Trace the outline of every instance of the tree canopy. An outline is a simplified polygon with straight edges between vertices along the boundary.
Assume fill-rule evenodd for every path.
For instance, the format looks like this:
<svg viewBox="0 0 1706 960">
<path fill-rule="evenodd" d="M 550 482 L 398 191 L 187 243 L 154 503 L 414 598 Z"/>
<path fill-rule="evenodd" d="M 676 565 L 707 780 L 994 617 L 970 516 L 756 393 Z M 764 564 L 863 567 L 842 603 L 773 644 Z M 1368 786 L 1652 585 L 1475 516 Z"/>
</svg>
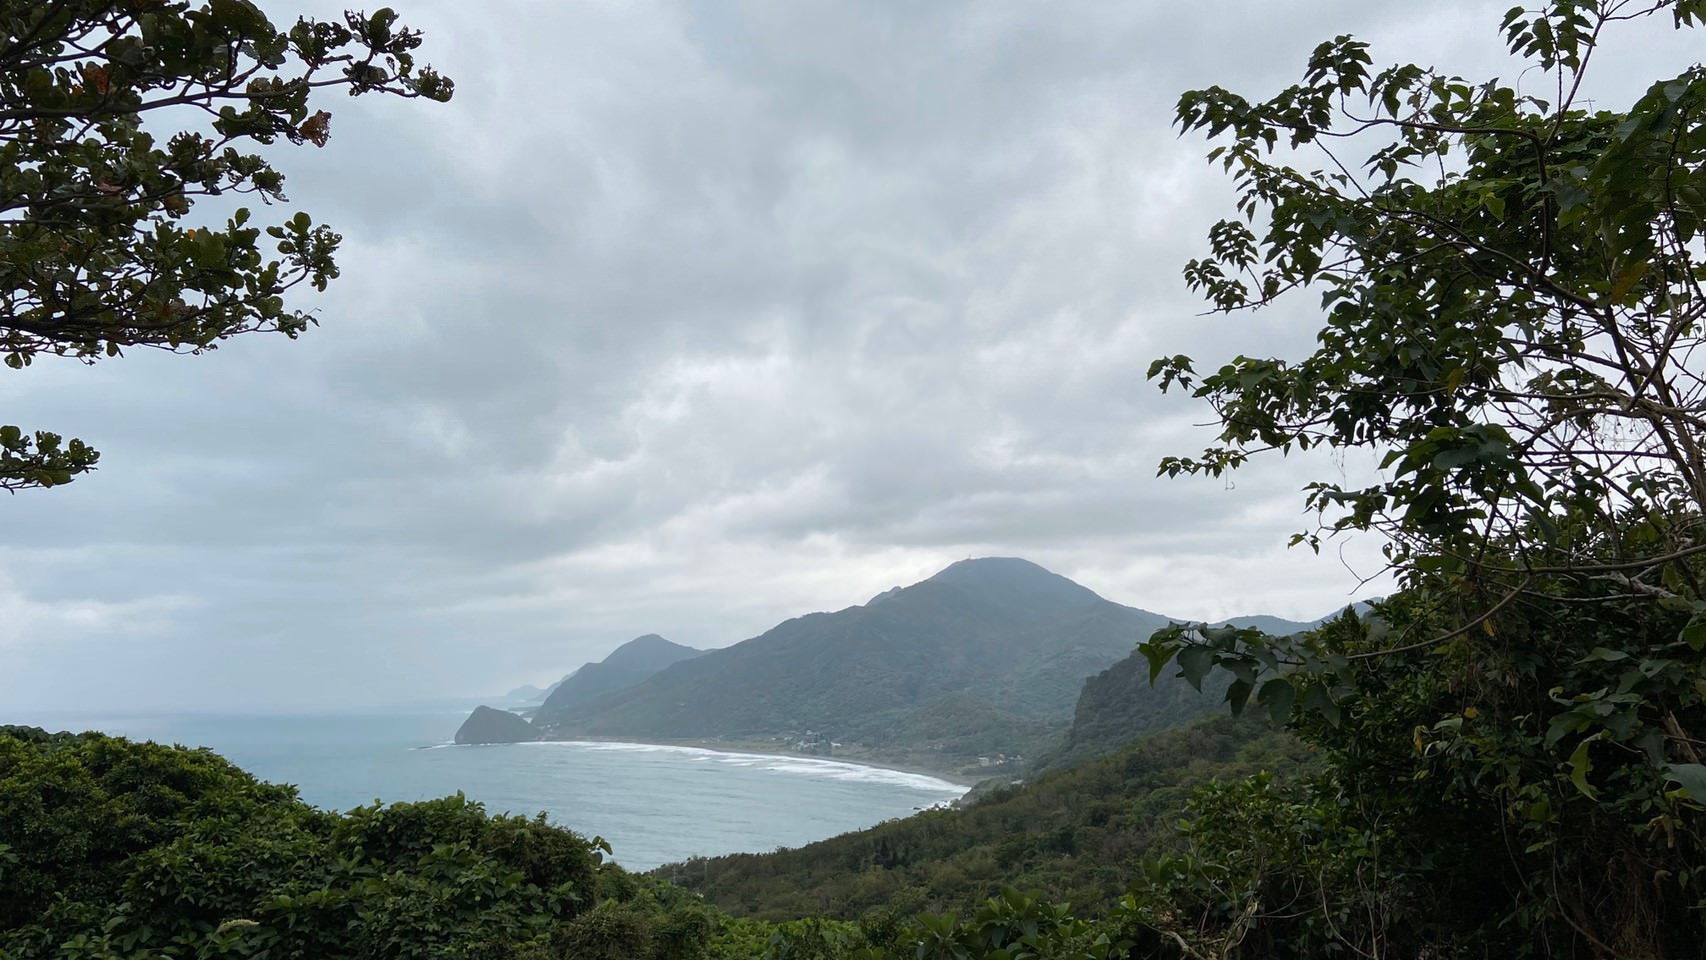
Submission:
<svg viewBox="0 0 1706 960">
<path fill-rule="evenodd" d="M 1343 35 L 1318 46 L 1299 83 L 1260 101 L 1216 87 L 1184 94 L 1176 115 L 1183 132 L 1203 132 L 1239 189 L 1236 213 L 1209 230 L 1209 254 L 1186 265 L 1186 280 L 1224 314 L 1315 294 L 1323 318 L 1313 351 L 1299 360 L 1242 356 L 1203 374 L 1186 355 L 1156 360 L 1150 377 L 1210 402 L 1219 416 L 1219 442 L 1196 456 L 1164 459 L 1162 474 L 1223 473 L 1264 454 L 1322 447 L 1373 452 L 1380 475 L 1365 485 L 1322 480 L 1305 488 L 1317 524 L 1293 539 L 1317 548 L 1332 533 L 1378 532 L 1403 591 L 1369 615 L 1290 639 L 1245 630 L 1176 626 L 1143 645 L 1155 676 L 1172 664 L 1195 684 L 1216 668 L 1229 671 L 1232 709 L 1259 704 L 1329 758 L 1322 781 L 1301 792 L 1248 784 L 1202 797 L 1190 831 L 1196 854 L 1155 872 L 1179 946 L 1205 956 L 1243 942 L 1315 955 L 1323 951 L 1670 957 L 1697 952 L 1706 888 L 1696 866 L 1706 860 L 1706 668 L 1706 374 L 1702 324 L 1706 319 L 1706 67 L 1654 78 L 1626 109 L 1608 109 L 1588 96 L 1597 53 L 1633 23 L 1662 17 L 1684 30 L 1706 18 L 1701 0 L 1555 0 L 1538 9 L 1512 8 L 1499 23 L 1521 82 L 1473 81 L 1409 63 L 1376 71 L 1366 45 Z M 1280 916 L 1283 902 L 1318 904 L 1299 916 Z"/>
<path fill-rule="evenodd" d="M 1706 4 L 1564 1 L 1535 14 L 1513 8 L 1502 23 L 1511 50 L 1551 76 L 1544 98 L 1494 80 L 1477 83 L 1411 64 L 1372 73 L 1366 45 L 1345 36 L 1323 44 L 1310 57 L 1303 82 L 1259 103 L 1217 87 L 1189 93 L 1179 102 L 1179 125 L 1220 141 L 1209 156 L 1231 172 L 1240 190 L 1238 213 L 1210 230 L 1210 254 L 1187 265 L 1185 278 L 1222 313 L 1260 308 L 1306 289 L 1318 293 L 1325 318 L 1314 353 L 1297 362 L 1244 356 L 1200 377 L 1184 355 L 1156 361 L 1150 372 L 1165 389 L 1178 384 L 1211 402 L 1221 417 L 1221 446 L 1162 462 L 1163 473 L 1221 473 L 1260 452 L 1327 447 L 1369 449 L 1382 455 L 1383 478 L 1365 488 L 1313 483 L 1307 497 L 1328 531 L 1375 530 L 1387 536 L 1398 571 L 1470 575 L 1512 591 L 1548 575 L 1613 582 L 1634 594 L 1704 596 L 1687 560 L 1706 550 L 1697 540 L 1706 496 L 1700 323 L 1706 318 L 1700 226 L 1706 215 L 1706 72 L 1698 65 L 1655 81 L 1626 112 L 1585 106 L 1581 93 L 1601 37 L 1624 22 L 1665 13 L 1683 28 L 1706 15 Z M 1311 148 L 1326 164 L 1304 171 L 1290 163 Z M 1319 529 L 1297 539 L 1319 544 Z"/>
<path fill-rule="evenodd" d="M 301 802 L 292 787 L 261 783 L 211 753 L 93 734 L 50 734 L 35 728 L 0 726 L 0 958 L 261 957 L 439 960 L 507 956 L 523 960 L 695 960 L 706 956 L 715 918 L 693 899 L 606 862 L 610 847 L 533 818 L 491 814 L 462 796 L 329 813 Z"/>
<path fill-rule="evenodd" d="M 249 0 L 212 0 L 199 4 L 161 0 L 0 0 L 0 357 L 17 370 L 44 354 L 92 362 L 136 346 L 197 353 L 239 333 L 276 332 L 294 338 L 315 321 L 311 314 L 286 304 L 285 292 L 304 284 L 321 290 L 339 274 L 334 258 L 340 236 L 301 211 L 263 223 L 249 206 L 221 205 L 221 223 L 192 216 L 197 200 L 213 197 L 253 198 L 265 206 L 285 202 L 284 178 L 257 149 L 278 143 L 326 145 L 333 117 L 318 99 L 328 90 L 448 101 L 453 82 L 415 60 L 422 35 L 401 25 L 394 10 L 345 14 L 341 22 L 302 19 L 281 29 Z M 12 490 L 65 483 L 96 465 L 97 453 L 78 439 L 0 426 L 0 488 Z"/>
</svg>

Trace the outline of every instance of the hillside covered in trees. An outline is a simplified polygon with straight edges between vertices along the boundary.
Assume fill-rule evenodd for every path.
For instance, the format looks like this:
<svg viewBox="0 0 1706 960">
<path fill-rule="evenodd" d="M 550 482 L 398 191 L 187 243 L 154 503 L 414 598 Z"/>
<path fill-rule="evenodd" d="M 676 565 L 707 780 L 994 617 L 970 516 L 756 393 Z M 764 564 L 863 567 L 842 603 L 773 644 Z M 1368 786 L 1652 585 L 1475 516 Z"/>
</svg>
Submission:
<svg viewBox="0 0 1706 960">
<path fill-rule="evenodd" d="M 1171 622 L 1164 616 L 1110 602 L 1079 584 L 1016 557 L 964 560 L 919 583 L 887 592 L 865 604 L 791 619 L 757 637 L 668 665 L 641 681 L 591 700 L 542 707 L 535 725 L 549 738 L 588 736 L 646 740 L 820 742 L 841 744 L 836 755 L 905 763 L 943 771 L 976 769 L 979 755 L 1033 756 L 1053 746 L 1068 727 L 1084 678 L 1129 655 L 1135 642 Z M 1168 679 L 1155 693 L 1177 708 L 1168 721 L 1188 718 L 1213 706 L 1185 685 Z"/>
<path fill-rule="evenodd" d="M 1145 736 L 1102 758 L 1013 786 L 998 787 L 967 807 L 932 810 L 791 850 L 695 859 L 658 868 L 653 875 L 703 895 L 708 902 L 732 914 L 779 921 L 816 916 L 855 920 L 875 910 L 969 914 L 1007 887 L 1048 892 L 1049 898 L 1088 912 L 1122 894 L 1146 858 L 1170 848 L 1177 836 L 1177 819 L 1193 789 L 1214 780 L 1236 780 L 1264 771 L 1294 778 L 1311 772 L 1310 753 L 1291 737 L 1260 722 L 1220 717 Z"/>
<path fill-rule="evenodd" d="M 33 728 L 0 727 L 0 957 L 250 956 L 336 958 L 489 956 L 524 957 L 676 958 L 704 956 L 714 924 L 693 899 L 604 862 L 607 847 L 537 819 L 489 815 L 461 796 L 328 813 L 301 802 L 290 787 L 260 783 L 209 751 L 140 744 L 96 734 L 49 734 Z"/>
<path fill-rule="evenodd" d="M 589 737 L 752 747 L 821 753 L 848 759 L 900 764 L 976 779 L 998 772 L 1016 774 L 1098 756 L 1141 734 L 1191 720 L 1216 709 L 1222 688 L 1199 689 L 1170 676 L 1152 683 L 1133 645 L 1174 619 L 1109 601 L 1073 581 L 1019 558 L 978 558 L 958 562 L 922 582 L 888 590 L 863 605 L 793 618 L 752 639 L 701 654 L 651 636 L 628 642 L 602 663 L 584 665 L 534 714 L 533 729 L 485 724 L 457 735 L 460 741 L 488 731 L 495 741 Z M 1231 620 L 1291 632 L 1309 625 L 1255 615 Z"/>
</svg>

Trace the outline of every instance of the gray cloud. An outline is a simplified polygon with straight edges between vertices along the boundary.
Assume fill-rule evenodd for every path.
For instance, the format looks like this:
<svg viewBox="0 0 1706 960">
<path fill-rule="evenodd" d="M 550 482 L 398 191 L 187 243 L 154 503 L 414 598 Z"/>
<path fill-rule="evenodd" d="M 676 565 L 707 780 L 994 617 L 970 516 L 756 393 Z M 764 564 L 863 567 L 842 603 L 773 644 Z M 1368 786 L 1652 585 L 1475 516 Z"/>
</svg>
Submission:
<svg viewBox="0 0 1706 960">
<path fill-rule="evenodd" d="M 1345 601 L 1378 566 L 1378 543 L 1356 542 L 1318 558 L 1282 547 L 1306 523 L 1297 489 L 1312 476 L 1368 469 L 1317 457 L 1259 463 L 1231 482 L 1154 479 L 1156 460 L 1206 443 L 1208 410 L 1143 382 L 1154 355 L 1302 352 L 1313 332 L 1307 303 L 1240 318 L 1205 318 L 1178 276 L 1209 224 L 1230 209 L 1228 183 L 1170 128 L 1171 103 L 1186 86 L 1217 83 L 1258 93 L 1292 81 L 1315 42 L 1348 31 L 1377 41 L 1377 59 L 1447 60 L 1469 77 L 1500 71 L 1496 9 L 1468 2 L 1412 8 L 1342 2 L 1171 4 L 482 4 L 419 0 L 402 11 L 428 34 L 427 56 L 459 82 L 453 105 L 337 100 L 327 149 L 279 151 L 293 203 L 344 232 L 343 276 L 326 295 L 300 298 L 325 320 L 299 342 L 250 338 L 201 357 L 133 356 L 94 367 L 46 363 L 0 378 L 4 420 L 81 435 L 104 450 L 103 469 L 65 489 L 4 499 L 8 540 L 0 556 L 0 702 L 21 711 L 58 705 L 314 707 L 486 691 L 555 676 L 647 630 L 699 645 L 730 644 L 797 613 L 852 604 L 972 554 L 1026 555 L 1117 600 L 1182 616 L 1317 615 Z M 1603 76 L 1643 76 L 1626 58 Z M 1683 54 L 1662 36 L 1643 49 Z"/>
</svg>

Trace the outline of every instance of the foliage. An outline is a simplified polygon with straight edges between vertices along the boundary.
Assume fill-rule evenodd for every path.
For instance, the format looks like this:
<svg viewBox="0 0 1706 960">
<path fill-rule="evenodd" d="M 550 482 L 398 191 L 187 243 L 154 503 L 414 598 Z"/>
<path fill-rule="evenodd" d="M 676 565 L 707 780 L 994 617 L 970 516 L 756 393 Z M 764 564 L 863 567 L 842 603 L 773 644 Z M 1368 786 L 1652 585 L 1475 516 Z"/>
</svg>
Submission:
<svg viewBox="0 0 1706 960">
<path fill-rule="evenodd" d="M 341 22 L 302 20 L 277 28 L 251 0 L 212 0 L 196 5 L 178 0 L 0 0 L 0 355 L 15 370 L 46 354 L 93 362 L 137 346 L 196 353 L 243 332 L 272 331 L 296 338 L 314 319 L 285 305 L 285 292 L 304 283 L 321 290 L 335 276 L 338 235 L 301 212 L 262 226 L 249 207 L 222 202 L 221 223 L 189 218 L 197 199 L 252 196 L 265 205 L 285 201 L 283 176 L 253 148 L 284 141 L 325 145 L 332 119 L 313 94 L 330 89 L 447 101 L 452 82 L 414 60 L 421 34 L 400 25 L 389 7 L 371 14 L 346 13 Z M 0 426 L 0 489 L 63 484 L 96 464 L 96 452 L 77 440 Z"/>
<path fill-rule="evenodd" d="M 1300 784 L 1234 784 L 1197 795 L 1186 829 L 1188 852 L 1148 870 L 1145 894 L 1154 926 L 1185 938 L 1205 956 L 1229 941 L 1252 944 L 1252 956 L 1307 955 L 1350 949 L 1374 955 L 1432 952 L 1441 956 L 1599 954 L 1638 957 L 1690 956 L 1697 949 L 1706 897 L 1698 865 L 1706 860 L 1700 808 L 1651 755 L 1663 750 L 1671 723 L 1693 727 L 1706 718 L 1697 687 L 1699 661 L 1659 657 L 1636 663 L 1613 647 L 1635 647 L 1654 633 L 1671 636 L 1687 615 L 1619 597 L 1622 606 L 1522 605 L 1503 616 L 1498 637 L 1365 659 L 1359 655 L 1379 648 L 1375 635 L 1394 629 L 1440 629 L 1432 601 L 1413 591 L 1377 607 L 1376 619 L 1345 618 L 1308 639 L 1309 645 L 1347 659 L 1331 711 L 1294 709 L 1291 720 L 1300 737 L 1322 751 L 1323 774 Z M 1666 702 L 1673 709 L 1655 716 L 1647 702 Z M 1592 688 L 1588 696 L 1565 697 L 1563 690 Z"/>
<path fill-rule="evenodd" d="M 1699 221 L 1706 212 L 1706 71 L 1697 66 L 1656 83 L 1625 112 L 1587 110 L 1577 99 L 1603 30 L 1664 8 L 1684 26 L 1703 13 L 1699 2 L 1668 0 L 1649 10 L 1623 0 L 1568 1 L 1534 14 L 1512 9 L 1504 24 L 1512 49 L 1555 77 L 1560 100 L 1550 103 L 1494 81 L 1476 84 L 1410 64 L 1370 75 L 1366 46 L 1343 36 L 1315 49 L 1303 83 L 1256 105 L 1220 88 L 1186 93 L 1179 103 L 1179 124 L 1228 141 L 1211 151 L 1240 186 L 1239 215 L 1210 230 L 1211 256 L 1188 265 L 1185 277 L 1223 312 L 1265 306 L 1302 287 L 1319 290 L 1326 321 L 1315 352 L 1298 363 L 1241 357 L 1200 380 L 1186 356 L 1158 360 L 1150 371 L 1163 387 L 1188 386 L 1220 412 L 1223 444 L 1196 458 L 1167 458 L 1162 472 L 1222 472 L 1264 449 L 1367 448 L 1383 455 L 1383 479 L 1362 489 L 1312 483 L 1307 500 L 1332 530 L 1378 530 L 1389 538 L 1399 568 L 1491 580 L 1513 590 L 1531 576 L 1601 577 L 1643 588 L 1698 591 L 1679 561 L 1694 553 L 1706 479 L 1699 438 L 1706 383 L 1690 361 L 1703 332 Z M 1303 173 L 1285 163 L 1277 141 L 1324 152 L 1328 167 Z M 1659 538 L 1655 545 L 1625 543 L 1646 524 Z M 1376 142 L 1360 164 L 1338 154 Z"/>
<path fill-rule="evenodd" d="M 0 957 L 71 958 L 262 956 L 277 958 L 613 957 L 688 960 L 705 956 L 716 922 L 697 899 L 603 861 L 610 848 L 535 819 L 490 815 L 460 795 L 429 802 L 366 806 L 338 815 L 300 803 L 292 788 L 257 782 L 210 752 L 135 743 L 96 734 L 69 735 L 0 727 Z"/>
<path fill-rule="evenodd" d="M 1560 2 L 1508 12 L 1500 27 L 1513 53 L 1550 78 L 1551 101 L 1494 81 L 1473 83 L 1410 64 L 1373 73 L 1365 46 L 1341 36 L 1313 52 L 1303 82 L 1257 104 L 1217 87 L 1183 95 L 1179 124 L 1222 141 L 1211 151 L 1240 185 L 1239 214 L 1210 230 L 1211 255 L 1187 265 L 1186 278 L 1222 312 L 1266 306 L 1304 288 L 1319 292 L 1325 320 L 1314 352 L 1299 362 L 1243 357 L 1200 377 L 1187 356 L 1157 360 L 1150 375 L 1210 401 L 1221 416 L 1221 447 L 1162 462 L 1162 473 L 1223 473 L 1265 450 L 1360 447 L 1381 455 L 1382 475 L 1367 486 L 1313 483 L 1306 495 L 1322 526 L 1293 539 L 1318 547 L 1323 533 L 1379 532 L 1405 590 L 1366 619 L 1350 615 L 1315 633 L 1278 639 L 1247 629 L 1179 625 L 1142 645 L 1155 677 L 1171 663 L 1194 685 L 1221 671 L 1234 713 L 1253 703 L 1323 751 L 1323 776 L 1305 785 L 1234 785 L 1199 796 L 1187 855 L 1153 864 L 1137 907 L 1148 928 L 1187 956 L 1315 956 L 1337 951 L 1362 955 L 1679 957 L 1695 955 L 1706 926 L 1703 733 L 1706 726 L 1706 594 L 1701 589 L 1706 496 L 1706 384 L 1696 358 L 1706 314 L 1699 224 L 1706 208 L 1706 71 L 1697 65 L 1654 83 L 1623 112 L 1586 107 L 1585 79 L 1600 44 L 1625 22 L 1663 15 L 1685 29 L 1706 15 L 1698 0 Z M 1288 163 L 1305 150 L 1321 150 L 1327 165 L 1304 173 Z"/>
<path fill-rule="evenodd" d="M 883 914 L 856 923 L 812 918 L 767 925 L 735 920 L 731 926 L 740 930 L 740 941 L 730 938 L 715 945 L 714 958 L 750 957 L 765 960 L 1045 960 L 1106 960 L 1129 956 L 1129 909 L 1123 905 L 1105 915 L 1088 919 L 1078 916 L 1065 904 L 1050 904 L 1008 888 L 976 905 L 963 919 L 956 914 L 925 914 L 903 923 Z M 757 936 L 767 930 L 769 935 L 759 950 Z"/>
<path fill-rule="evenodd" d="M 927 811 L 792 850 L 695 859 L 658 868 L 653 874 L 701 895 L 727 912 L 776 920 L 815 917 L 857 919 L 872 915 L 903 916 L 922 910 L 972 912 L 1005 887 L 1049 891 L 1049 896 L 1085 911 L 1123 892 L 1146 855 L 1173 844 L 1177 815 L 1193 787 L 1217 778 L 1237 779 L 1261 769 L 1295 771 L 1305 767 L 1308 759 L 1288 736 L 1253 723 L 1221 718 L 1146 737 L 1103 759 L 1048 774 L 1019 786 L 1000 787 L 966 808 Z"/>
<path fill-rule="evenodd" d="M 1123 925 L 1118 919 L 1095 922 L 1078 918 L 1066 904 L 1049 904 L 1009 888 L 985 901 L 974 914 L 961 923 L 954 914 L 921 916 L 903 940 L 910 949 L 869 951 L 872 960 L 898 960 L 902 957 L 932 960 L 1102 960 L 1124 956 L 1130 944 L 1121 934 Z"/>
</svg>

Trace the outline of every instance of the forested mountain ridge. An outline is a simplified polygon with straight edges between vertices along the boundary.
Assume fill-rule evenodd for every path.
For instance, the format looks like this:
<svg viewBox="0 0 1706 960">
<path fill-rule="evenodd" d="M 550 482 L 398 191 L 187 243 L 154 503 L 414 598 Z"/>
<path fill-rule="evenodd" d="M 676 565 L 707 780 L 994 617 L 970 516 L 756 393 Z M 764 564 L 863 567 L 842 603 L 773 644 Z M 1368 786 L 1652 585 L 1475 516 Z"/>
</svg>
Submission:
<svg viewBox="0 0 1706 960">
<path fill-rule="evenodd" d="M 587 663 L 558 683 L 544 699 L 536 715 L 536 721 L 567 713 L 595 702 L 601 698 L 641 682 L 673 664 L 702 655 L 705 651 L 672 642 L 656 634 L 646 634 L 622 644 L 601 661 Z"/>
<path fill-rule="evenodd" d="M 1217 672 L 1202 678 L 1202 692 L 1185 683 L 1151 684 L 1149 662 L 1135 649 L 1130 655 L 1085 680 L 1074 709 L 1072 725 L 1060 742 L 1028 768 L 1032 773 L 1075 766 L 1117 750 L 1137 736 L 1157 731 L 1222 708 L 1231 676 Z M 1214 625 L 1256 629 L 1272 635 L 1291 635 L 1314 629 L 1342 614 L 1342 610 L 1306 623 L 1267 615 L 1236 617 Z M 1368 610 L 1369 603 L 1358 603 L 1344 609 Z"/>
<path fill-rule="evenodd" d="M 1075 583 L 1018 558 L 964 560 L 917 584 L 881 594 L 865 605 L 790 619 L 758 637 L 673 665 L 642 682 L 574 709 L 542 715 L 539 724 L 548 736 L 622 736 L 646 739 L 813 737 L 898 754 L 936 755 L 938 768 L 992 753 L 1012 754 L 1041 748 L 1066 728 L 1084 678 L 1130 654 L 1134 644 L 1169 622 L 1164 616 L 1114 603 Z"/>
<path fill-rule="evenodd" d="M 1259 720 L 1221 716 L 1143 737 L 1100 759 L 1014 787 L 1002 788 L 968 808 L 927 811 L 793 849 L 695 859 L 658 868 L 654 875 L 703 894 L 707 902 L 733 914 L 778 921 L 814 915 L 854 920 L 877 908 L 897 913 L 957 911 L 965 915 L 1007 886 L 1049 891 L 1049 899 L 1088 908 L 1122 892 L 1147 856 L 1177 842 L 1176 820 L 1191 789 L 1214 779 L 1236 779 L 1264 770 L 1291 776 L 1309 767 L 1309 754 L 1290 735 Z"/>
</svg>

